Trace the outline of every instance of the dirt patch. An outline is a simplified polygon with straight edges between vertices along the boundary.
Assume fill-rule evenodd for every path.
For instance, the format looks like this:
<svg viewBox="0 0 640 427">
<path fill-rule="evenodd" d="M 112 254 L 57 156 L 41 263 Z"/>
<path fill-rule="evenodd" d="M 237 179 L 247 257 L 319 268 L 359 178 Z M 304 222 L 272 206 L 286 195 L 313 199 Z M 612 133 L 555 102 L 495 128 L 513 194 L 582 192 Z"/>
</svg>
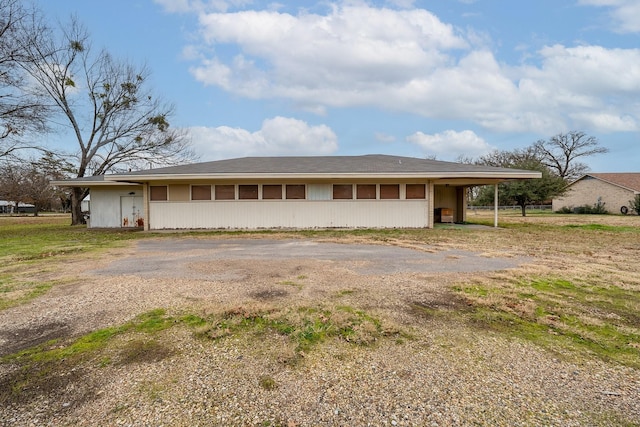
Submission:
<svg viewBox="0 0 640 427">
<path fill-rule="evenodd" d="M 53 321 L 45 323 L 37 324 L 27 328 L 5 329 L 0 330 L 0 356 L 11 354 L 23 349 L 33 347 L 47 342 L 53 340 L 63 338 L 69 335 L 70 329 L 69 324 Z"/>
<path fill-rule="evenodd" d="M 138 338 L 129 341 L 121 345 L 116 357 L 114 363 L 122 365 L 137 363 L 155 363 L 172 356 L 176 353 L 174 349 L 165 344 L 153 339 L 142 339 Z"/>
<path fill-rule="evenodd" d="M 253 292 L 249 294 L 252 298 L 263 301 L 286 297 L 289 293 L 283 290 L 279 289 L 265 289 L 259 291 Z"/>
</svg>

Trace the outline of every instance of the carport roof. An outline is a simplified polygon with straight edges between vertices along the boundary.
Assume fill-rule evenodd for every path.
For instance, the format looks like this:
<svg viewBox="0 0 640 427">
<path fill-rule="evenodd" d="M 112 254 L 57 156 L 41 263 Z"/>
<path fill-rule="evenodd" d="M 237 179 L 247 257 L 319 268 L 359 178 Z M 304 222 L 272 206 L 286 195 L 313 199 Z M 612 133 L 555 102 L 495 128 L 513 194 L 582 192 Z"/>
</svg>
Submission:
<svg viewBox="0 0 640 427">
<path fill-rule="evenodd" d="M 104 176 L 104 184 L 111 182 L 143 182 L 167 180 L 236 179 L 253 178 L 257 179 L 274 178 L 397 178 L 433 179 L 466 179 L 470 178 L 489 180 L 523 179 L 540 178 L 541 174 L 535 171 L 513 169 L 439 161 L 426 159 L 386 155 L 364 155 L 358 156 L 251 157 L 222 160 L 122 173 Z M 67 185 L 74 185 L 68 180 Z M 75 185 L 81 184 L 77 180 Z"/>
</svg>

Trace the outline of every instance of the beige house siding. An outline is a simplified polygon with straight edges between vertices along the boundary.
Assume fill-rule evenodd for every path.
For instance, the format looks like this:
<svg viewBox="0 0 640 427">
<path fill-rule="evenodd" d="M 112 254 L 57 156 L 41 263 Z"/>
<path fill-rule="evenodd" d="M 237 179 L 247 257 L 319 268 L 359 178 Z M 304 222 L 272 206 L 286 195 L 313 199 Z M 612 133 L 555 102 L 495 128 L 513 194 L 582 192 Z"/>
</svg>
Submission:
<svg viewBox="0 0 640 427">
<path fill-rule="evenodd" d="M 187 184 L 176 184 L 168 186 L 168 201 L 190 201 L 190 186 Z"/>
<path fill-rule="evenodd" d="M 573 208 L 586 205 L 593 206 L 600 200 L 605 203 L 605 209 L 611 213 L 619 213 L 622 206 L 629 206 L 629 201 L 635 197 L 635 193 L 631 190 L 620 187 L 590 176 L 585 177 L 574 183 L 570 186 L 567 193 L 561 198 L 554 199 L 552 205 L 553 211 L 558 211 L 564 207 Z"/>
<path fill-rule="evenodd" d="M 376 187 L 376 198 L 371 200 L 357 199 L 357 185 L 349 181 L 335 180 L 352 186 L 353 199 L 339 200 L 333 199 L 333 184 L 306 184 L 306 197 L 302 200 L 285 199 L 285 183 L 269 180 L 257 184 L 258 196 L 256 200 L 239 200 L 238 184 L 234 184 L 236 197 L 232 200 L 215 200 L 215 185 L 221 185 L 219 181 L 210 181 L 203 185 L 212 185 L 212 200 L 190 200 L 189 184 L 168 184 L 167 200 L 149 202 L 146 229 L 208 229 L 315 228 L 343 227 L 348 228 L 432 228 L 434 219 L 433 209 L 446 208 L 453 210 L 453 221 L 465 221 L 466 188 L 452 185 L 435 185 L 414 180 L 404 183 L 384 179 L 383 184 L 398 184 L 399 198 L 382 200 L 379 182 L 365 181 Z M 263 200 L 264 183 L 283 185 L 283 198 L 276 200 Z M 423 199 L 407 199 L 407 184 L 425 184 L 425 194 Z"/>
<path fill-rule="evenodd" d="M 454 221 L 458 221 L 461 222 L 465 220 L 464 213 L 464 207 L 458 203 L 458 193 L 457 189 L 458 187 L 442 185 L 436 185 L 434 195 L 434 209 L 439 209 L 444 208 L 452 210 Z"/>
<path fill-rule="evenodd" d="M 150 229 L 251 229 L 274 228 L 333 228 L 337 227 L 352 228 L 421 228 L 428 227 L 428 200 L 369 200 L 288 201 L 248 200 L 197 202 L 150 202 Z"/>
<path fill-rule="evenodd" d="M 91 205 L 90 218 L 88 224 L 88 228 L 113 228 L 134 227 L 138 226 L 136 219 L 144 216 L 145 211 L 144 207 L 142 186 L 114 186 L 112 187 L 95 187 L 91 189 Z M 135 207 L 135 213 L 130 211 Z M 124 218 L 127 218 L 126 222 L 122 222 Z"/>
<path fill-rule="evenodd" d="M 340 227 L 353 228 L 364 227 L 368 228 L 425 227 L 433 226 L 428 209 L 430 204 L 428 183 L 412 181 L 405 183 L 391 181 L 399 186 L 399 199 L 381 200 L 380 195 L 380 184 L 375 183 L 376 193 L 375 200 L 357 199 L 357 185 L 345 180 L 352 188 L 353 199 L 333 200 L 333 184 L 305 184 L 305 199 L 301 200 L 286 199 L 286 183 L 268 180 L 259 184 L 255 181 L 247 182 L 258 187 L 258 198 L 254 200 L 243 200 L 239 198 L 239 184 L 232 184 L 235 188 L 235 198 L 231 200 L 215 200 L 215 189 L 210 200 L 190 200 L 190 184 L 168 184 L 167 200 L 152 201 L 148 204 L 146 229 L 217 229 L 221 228 L 236 229 L 287 228 L 325 228 Z M 283 185 L 283 198 L 276 200 L 266 200 L 262 197 L 264 183 Z M 407 199 L 406 185 L 413 184 L 425 184 L 425 199 Z M 212 185 L 213 190 L 216 185 L 221 185 L 219 181 L 210 181 L 203 185 Z M 229 185 L 233 181 L 225 181 L 225 185 Z"/>
</svg>

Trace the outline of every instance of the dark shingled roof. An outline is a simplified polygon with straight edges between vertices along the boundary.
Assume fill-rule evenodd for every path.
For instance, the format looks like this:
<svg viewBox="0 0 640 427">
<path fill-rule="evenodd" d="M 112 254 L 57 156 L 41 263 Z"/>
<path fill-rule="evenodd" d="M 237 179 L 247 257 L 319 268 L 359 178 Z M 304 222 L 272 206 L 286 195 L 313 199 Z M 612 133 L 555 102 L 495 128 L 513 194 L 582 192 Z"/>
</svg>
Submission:
<svg viewBox="0 0 640 427">
<path fill-rule="evenodd" d="M 431 173 L 446 172 L 450 173 L 465 172 L 484 172 L 488 173 L 512 171 L 517 173 L 517 170 L 423 159 L 407 157 L 384 155 L 363 155 L 361 156 L 316 156 L 294 157 L 249 157 L 223 160 L 123 173 L 114 176 L 164 175 L 223 174 L 296 174 L 381 173 Z"/>
</svg>

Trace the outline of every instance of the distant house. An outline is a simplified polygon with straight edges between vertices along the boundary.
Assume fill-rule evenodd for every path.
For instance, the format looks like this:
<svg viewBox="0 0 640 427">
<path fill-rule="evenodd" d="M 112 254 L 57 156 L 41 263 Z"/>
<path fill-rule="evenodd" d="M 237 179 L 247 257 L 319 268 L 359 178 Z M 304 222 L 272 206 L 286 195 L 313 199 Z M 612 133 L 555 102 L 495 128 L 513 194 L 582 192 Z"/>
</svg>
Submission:
<svg viewBox="0 0 640 427">
<path fill-rule="evenodd" d="M 636 194 L 640 194 L 640 173 L 590 173 L 581 177 L 569 185 L 567 193 L 562 197 L 553 200 L 552 207 L 554 211 L 558 211 L 565 207 L 570 209 L 587 205 L 592 206 L 598 203 L 598 201 L 603 202 L 606 210 L 611 213 L 626 213 L 630 211 L 629 205 L 629 201 L 634 199 Z"/>
<path fill-rule="evenodd" d="M 35 213 L 35 205 L 19 202 L 17 208 L 16 207 L 15 202 L 12 202 L 0 200 L 0 214 L 7 214 L 30 213 Z"/>
<path fill-rule="evenodd" d="M 84 212 L 89 212 L 90 210 L 90 195 L 89 193 L 81 202 L 81 211 Z"/>
<path fill-rule="evenodd" d="M 466 218 L 466 191 L 469 186 L 496 184 L 507 180 L 540 178 L 540 172 L 454 163 L 415 158 L 381 155 L 359 156 L 291 157 L 249 157 L 53 182 L 56 186 L 90 187 L 91 199 L 90 227 L 143 227 L 148 230 L 169 229 L 378 228 L 432 228 L 438 216 L 462 223 Z"/>
</svg>

